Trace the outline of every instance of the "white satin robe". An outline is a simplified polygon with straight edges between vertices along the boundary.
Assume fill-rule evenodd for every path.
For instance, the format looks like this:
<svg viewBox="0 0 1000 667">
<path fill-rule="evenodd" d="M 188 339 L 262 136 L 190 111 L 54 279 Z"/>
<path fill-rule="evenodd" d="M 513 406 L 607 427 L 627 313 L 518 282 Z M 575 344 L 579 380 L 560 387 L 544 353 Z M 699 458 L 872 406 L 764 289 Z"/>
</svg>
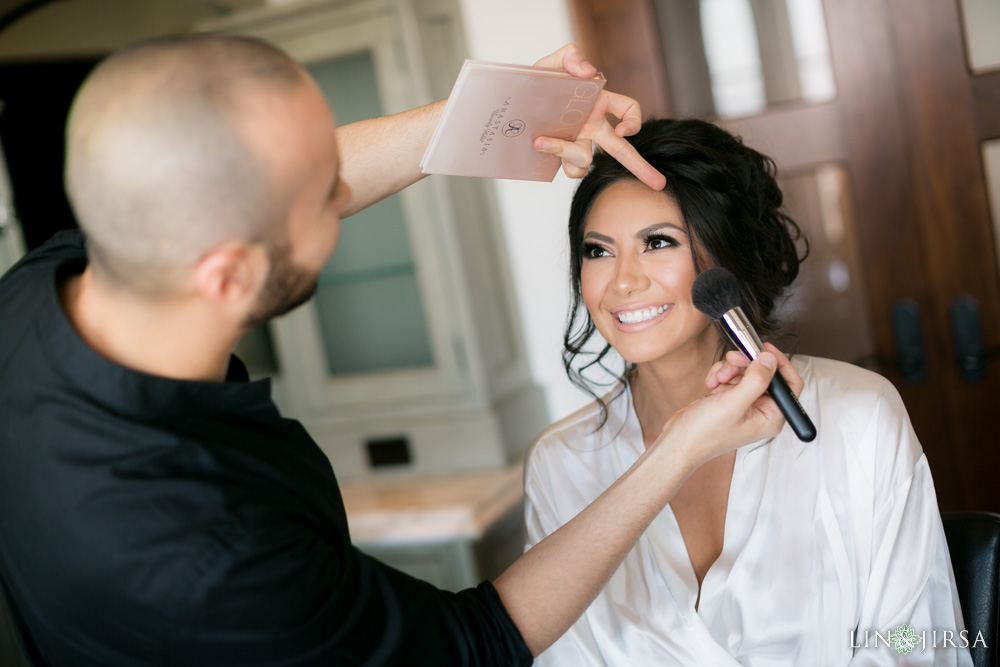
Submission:
<svg viewBox="0 0 1000 667">
<path fill-rule="evenodd" d="M 584 616 L 535 663 L 543 667 L 710 665 L 972 665 L 968 650 L 931 648 L 932 630 L 952 632 L 957 645 L 964 626 L 930 470 L 896 389 L 881 376 L 845 363 L 801 356 L 793 362 L 806 383 L 800 401 L 819 431 L 813 443 L 801 443 L 787 426 L 776 438 L 745 446 L 737 450 L 725 522 L 723 552 L 705 575 L 697 610 L 698 585 L 678 524 L 669 506 L 656 518 Z M 612 401 L 607 423 L 595 432 L 601 414 L 595 403 L 547 429 L 531 448 L 525 470 L 527 549 L 577 514 L 632 465 L 645 448 L 629 392 Z M 903 622 L 926 634 L 928 648 L 918 647 L 904 657 L 874 635 L 877 630 L 884 637 Z"/>
</svg>

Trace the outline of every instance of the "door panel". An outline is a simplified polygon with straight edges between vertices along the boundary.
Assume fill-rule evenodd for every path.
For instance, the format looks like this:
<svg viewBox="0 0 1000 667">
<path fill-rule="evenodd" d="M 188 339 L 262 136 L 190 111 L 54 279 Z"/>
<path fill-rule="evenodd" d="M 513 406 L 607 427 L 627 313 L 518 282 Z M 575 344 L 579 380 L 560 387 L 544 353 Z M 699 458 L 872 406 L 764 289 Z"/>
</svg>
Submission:
<svg viewBox="0 0 1000 667">
<path fill-rule="evenodd" d="M 840 91 L 838 102 L 847 128 L 850 172 L 859 220 L 859 237 L 866 266 L 866 280 L 879 355 L 883 361 L 878 368 L 901 392 L 932 469 L 942 506 L 952 508 L 964 506 L 956 473 L 962 449 L 952 446 L 953 418 L 939 389 L 944 385 L 944 342 L 931 327 L 935 308 L 930 282 L 934 276 L 926 268 L 928 263 L 918 221 L 919 211 L 908 167 L 911 138 L 904 127 L 903 84 L 897 77 L 892 41 L 885 38 L 890 20 L 887 3 L 851 0 L 826 4 L 833 60 Z M 927 376 L 920 384 L 905 382 L 893 362 L 898 346 L 894 343 L 891 312 L 904 299 L 918 306 L 927 363 Z"/>
<path fill-rule="evenodd" d="M 840 164 L 832 163 L 779 176 L 779 181 L 788 213 L 798 223 L 810 242 L 810 257 L 802 265 L 795 289 L 779 309 L 779 318 L 794 325 L 793 332 L 799 337 L 796 352 L 845 360 L 869 368 L 877 368 L 875 345 L 863 281 L 862 260 L 856 231 L 857 219 L 846 171 Z"/>
<path fill-rule="evenodd" d="M 767 85 L 766 106 L 750 118 L 720 119 L 717 114 L 700 114 L 738 132 L 747 143 L 774 157 L 779 167 L 790 210 L 817 241 L 824 232 L 815 226 L 816 186 L 796 181 L 803 169 L 837 169 L 843 186 L 844 209 L 849 215 L 849 262 L 841 258 L 848 276 L 860 280 L 852 302 L 860 317 L 822 322 L 841 297 L 816 288 L 838 277 L 822 273 L 836 260 L 824 246 L 807 262 L 795 298 L 800 305 L 792 311 L 804 336 L 821 331 L 835 334 L 802 341 L 800 349 L 857 363 L 868 339 L 874 354 L 863 362 L 885 375 L 899 388 L 932 468 L 942 509 L 1000 509 L 1000 491 L 992 478 L 1000 465 L 1000 367 L 991 352 L 1000 349 L 1000 274 L 997 267 L 997 241 L 989 211 L 982 142 L 1000 136 L 1000 72 L 973 74 L 967 60 L 959 0 L 826 0 L 823 9 L 836 97 L 819 105 L 806 103 L 787 86 Z M 620 40 L 601 30 L 601 17 L 636 10 L 670 21 L 676 0 L 575 0 L 585 48 L 607 76 L 613 89 L 636 97 L 633 81 L 612 76 L 626 64 L 663 58 L 666 64 L 642 70 L 648 78 L 683 67 L 683 59 L 662 42 L 645 48 L 642 40 Z M 980 380 L 968 380 L 961 371 L 949 313 L 955 303 L 974 303 L 980 317 L 981 346 L 990 362 Z M 913 309 L 926 365 L 922 379 L 901 374 L 892 312 L 902 305 Z M 746 5 L 753 13 L 762 44 L 779 37 L 786 23 L 779 4 L 750 0 L 724 0 Z M 789 82 L 790 49 L 768 52 L 760 47 L 763 78 Z M 650 110 L 679 108 L 673 101 L 695 97 L 674 94 L 681 77 L 674 76 Z M 658 25 L 656 35 L 678 34 L 678 26 Z M 858 342 L 837 348 L 838 339 Z M 692 22 L 690 8 L 680 20 Z M 699 42 L 688 37 L 684 49 Z M 984 34 L 1000 34 L 999 25 Z"/>
<path fill-rule="evenodd" d="M 973 383 L 960 377 L 948 314 L 949 306 L 959 297 L 970 294 L 978 303 L 986 349 L 1000 346 L 1000 286 L 979 143 L 974 124 L 974 104 L 957 2 L 894 0 L 889 1 L 890 30 L 894 37 L 896 70 L 905 102 L 902 117 L 908 141 L 912 199 L 916 201 L 932 307 L 929 320 L 938 354 L 943 387 L 927 387 L 940 404 L 934 413 L 947 411 L 951 418 L 951 430 L 937 446 L 946 446 L 955 463 L 962 493 L 952 501 L 970 508 L 997 509 L 998 492 L 992 475 L 1000 467 L 997 398 L 1000 393 L 1000 370 L 994 365 L 981 381 Z"/>
</svg>

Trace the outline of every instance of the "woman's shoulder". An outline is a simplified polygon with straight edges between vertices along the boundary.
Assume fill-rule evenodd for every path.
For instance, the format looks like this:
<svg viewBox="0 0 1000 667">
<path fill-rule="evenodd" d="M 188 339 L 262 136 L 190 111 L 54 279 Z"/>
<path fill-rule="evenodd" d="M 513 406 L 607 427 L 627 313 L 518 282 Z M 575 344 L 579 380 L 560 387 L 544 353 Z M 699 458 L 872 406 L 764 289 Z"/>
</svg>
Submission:
<svg viewBox="0 0 1000 667">
<path fill-rule="evenodd" d="M 595 400 L 590 402 L 571 414 L 551 424 L 536 437 L 536 442 L 555 440 L 567 432 L 575 433 L 582 429 L 589 430 L 600 426 L 600 420 L 602 412 L 601 401 Z M 603 401 L 607 402 L 607 397 Z"/>
<path fill-rule="evenodd" d="M 529 461 L 533 459 L 564 456 L 569 449 L 577 456 L 585 456 L 600 451 L 620 434 L 627 418 L 631 397 L 627 387 L 618 386 L 599 399 L 591 401 L 574 412 L 550 425 L 538 435 L 528 452 Z"/>
<path fill-rule="evenodd" d="M 846 362 L 827 358 L 796 354 L 792 362 L 805 383 L 800 400 L 816 404 L 825 411 L 835 410 L 869 410 L 879 406 L 905 412 L 899 393 L 890 381 L 874 371 Z"/>
<path fill-rule="evenodd" d="M 848 362 L 822 357 L 798 354 L 792 358 L 792 362 L 803 377 L 826 379 L 829 382 L 850 386 L 852 390 L 863 391 L 881 392 L 888 388 L 892 388 L 892 384 L 884 377 L 876 372 Z"/>
<path fill-rule="evenodd" d="M 877 471 L 874 477 L 885 477 L 881 483 L 887 489 L 910 475 L 922 456 L 922 449 L 912 429 L 907 411 L 897 390 L 889 380 L 875 372 L 849 363 L 819 357 L 797 356 L 793 362 L 806 383 L 799 400 L 814 422 L 820 435 L 816 442 L 820 451 L 836 458 L 838 452 L 849 455 L 867 471 Z"/>
</svg>

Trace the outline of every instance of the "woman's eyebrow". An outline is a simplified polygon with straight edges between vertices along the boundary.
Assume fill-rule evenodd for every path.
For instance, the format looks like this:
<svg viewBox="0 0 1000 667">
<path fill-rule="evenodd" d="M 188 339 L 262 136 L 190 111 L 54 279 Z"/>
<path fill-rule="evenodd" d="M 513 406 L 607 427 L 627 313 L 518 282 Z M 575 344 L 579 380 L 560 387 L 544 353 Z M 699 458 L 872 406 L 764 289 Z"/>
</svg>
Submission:
<svg viewBox="0 0 1000 667">
<path fill-rule="evenodd" d="M 591 231 L 586 234 L 584 238 L 592 238 L 605 243 L 613 245 L 615 241 L 611 237 L 595 232 Z"/>
<path fill-rule="evenodd" d="M 665 227 L 670 227 L 686 235 L 687 235 L 687 231 L 683 228 L 673 223 L 667 222 L 662 222 L 660 223 L 656 223 L 643 228 L 636 233 L 636 238 L 644 238 L 653 232 Z"/>
</svg>

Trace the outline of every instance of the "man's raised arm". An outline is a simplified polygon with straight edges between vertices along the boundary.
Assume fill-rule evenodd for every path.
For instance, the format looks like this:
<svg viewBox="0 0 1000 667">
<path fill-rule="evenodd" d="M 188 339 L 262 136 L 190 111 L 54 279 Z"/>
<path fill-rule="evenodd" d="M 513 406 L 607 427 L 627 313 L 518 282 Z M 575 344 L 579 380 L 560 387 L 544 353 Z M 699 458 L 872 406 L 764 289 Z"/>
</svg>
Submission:
<svg viewBox="0 0 1000 667">
<path fill-rule="evenodd" d="M 352 200 L 342 213 L 345 218 L 397 192 L 425 176 L 420 169 L 420 161 L 447 102 L 443 100 L 398 114 L 361 121 L 340 127 L 337 135 L 342 162 L 341 175 L 354 192 Z M 627 97 L 603 90 L 575 142 L 545 137 L 536 138 L 535 149 L 561 158 L 564 172 L 572 178 L 580 178 L 585 175 L 592 159 L 593 143 L 615 157 L 642 181 L 657 191 L 665 186 L 665 178 L 643 160 L 623 137 L 634 134 L 641 126 L 641 112 L 637 102 Z M 576 45 L 569 44 L 538 61 L 537 66 L 561 68 L 574 75 L 583 78 L 593 77 L 597 72 Z M 607 119 L 608 113 L 621 121 L 613 128 Z"/>
</svg>

